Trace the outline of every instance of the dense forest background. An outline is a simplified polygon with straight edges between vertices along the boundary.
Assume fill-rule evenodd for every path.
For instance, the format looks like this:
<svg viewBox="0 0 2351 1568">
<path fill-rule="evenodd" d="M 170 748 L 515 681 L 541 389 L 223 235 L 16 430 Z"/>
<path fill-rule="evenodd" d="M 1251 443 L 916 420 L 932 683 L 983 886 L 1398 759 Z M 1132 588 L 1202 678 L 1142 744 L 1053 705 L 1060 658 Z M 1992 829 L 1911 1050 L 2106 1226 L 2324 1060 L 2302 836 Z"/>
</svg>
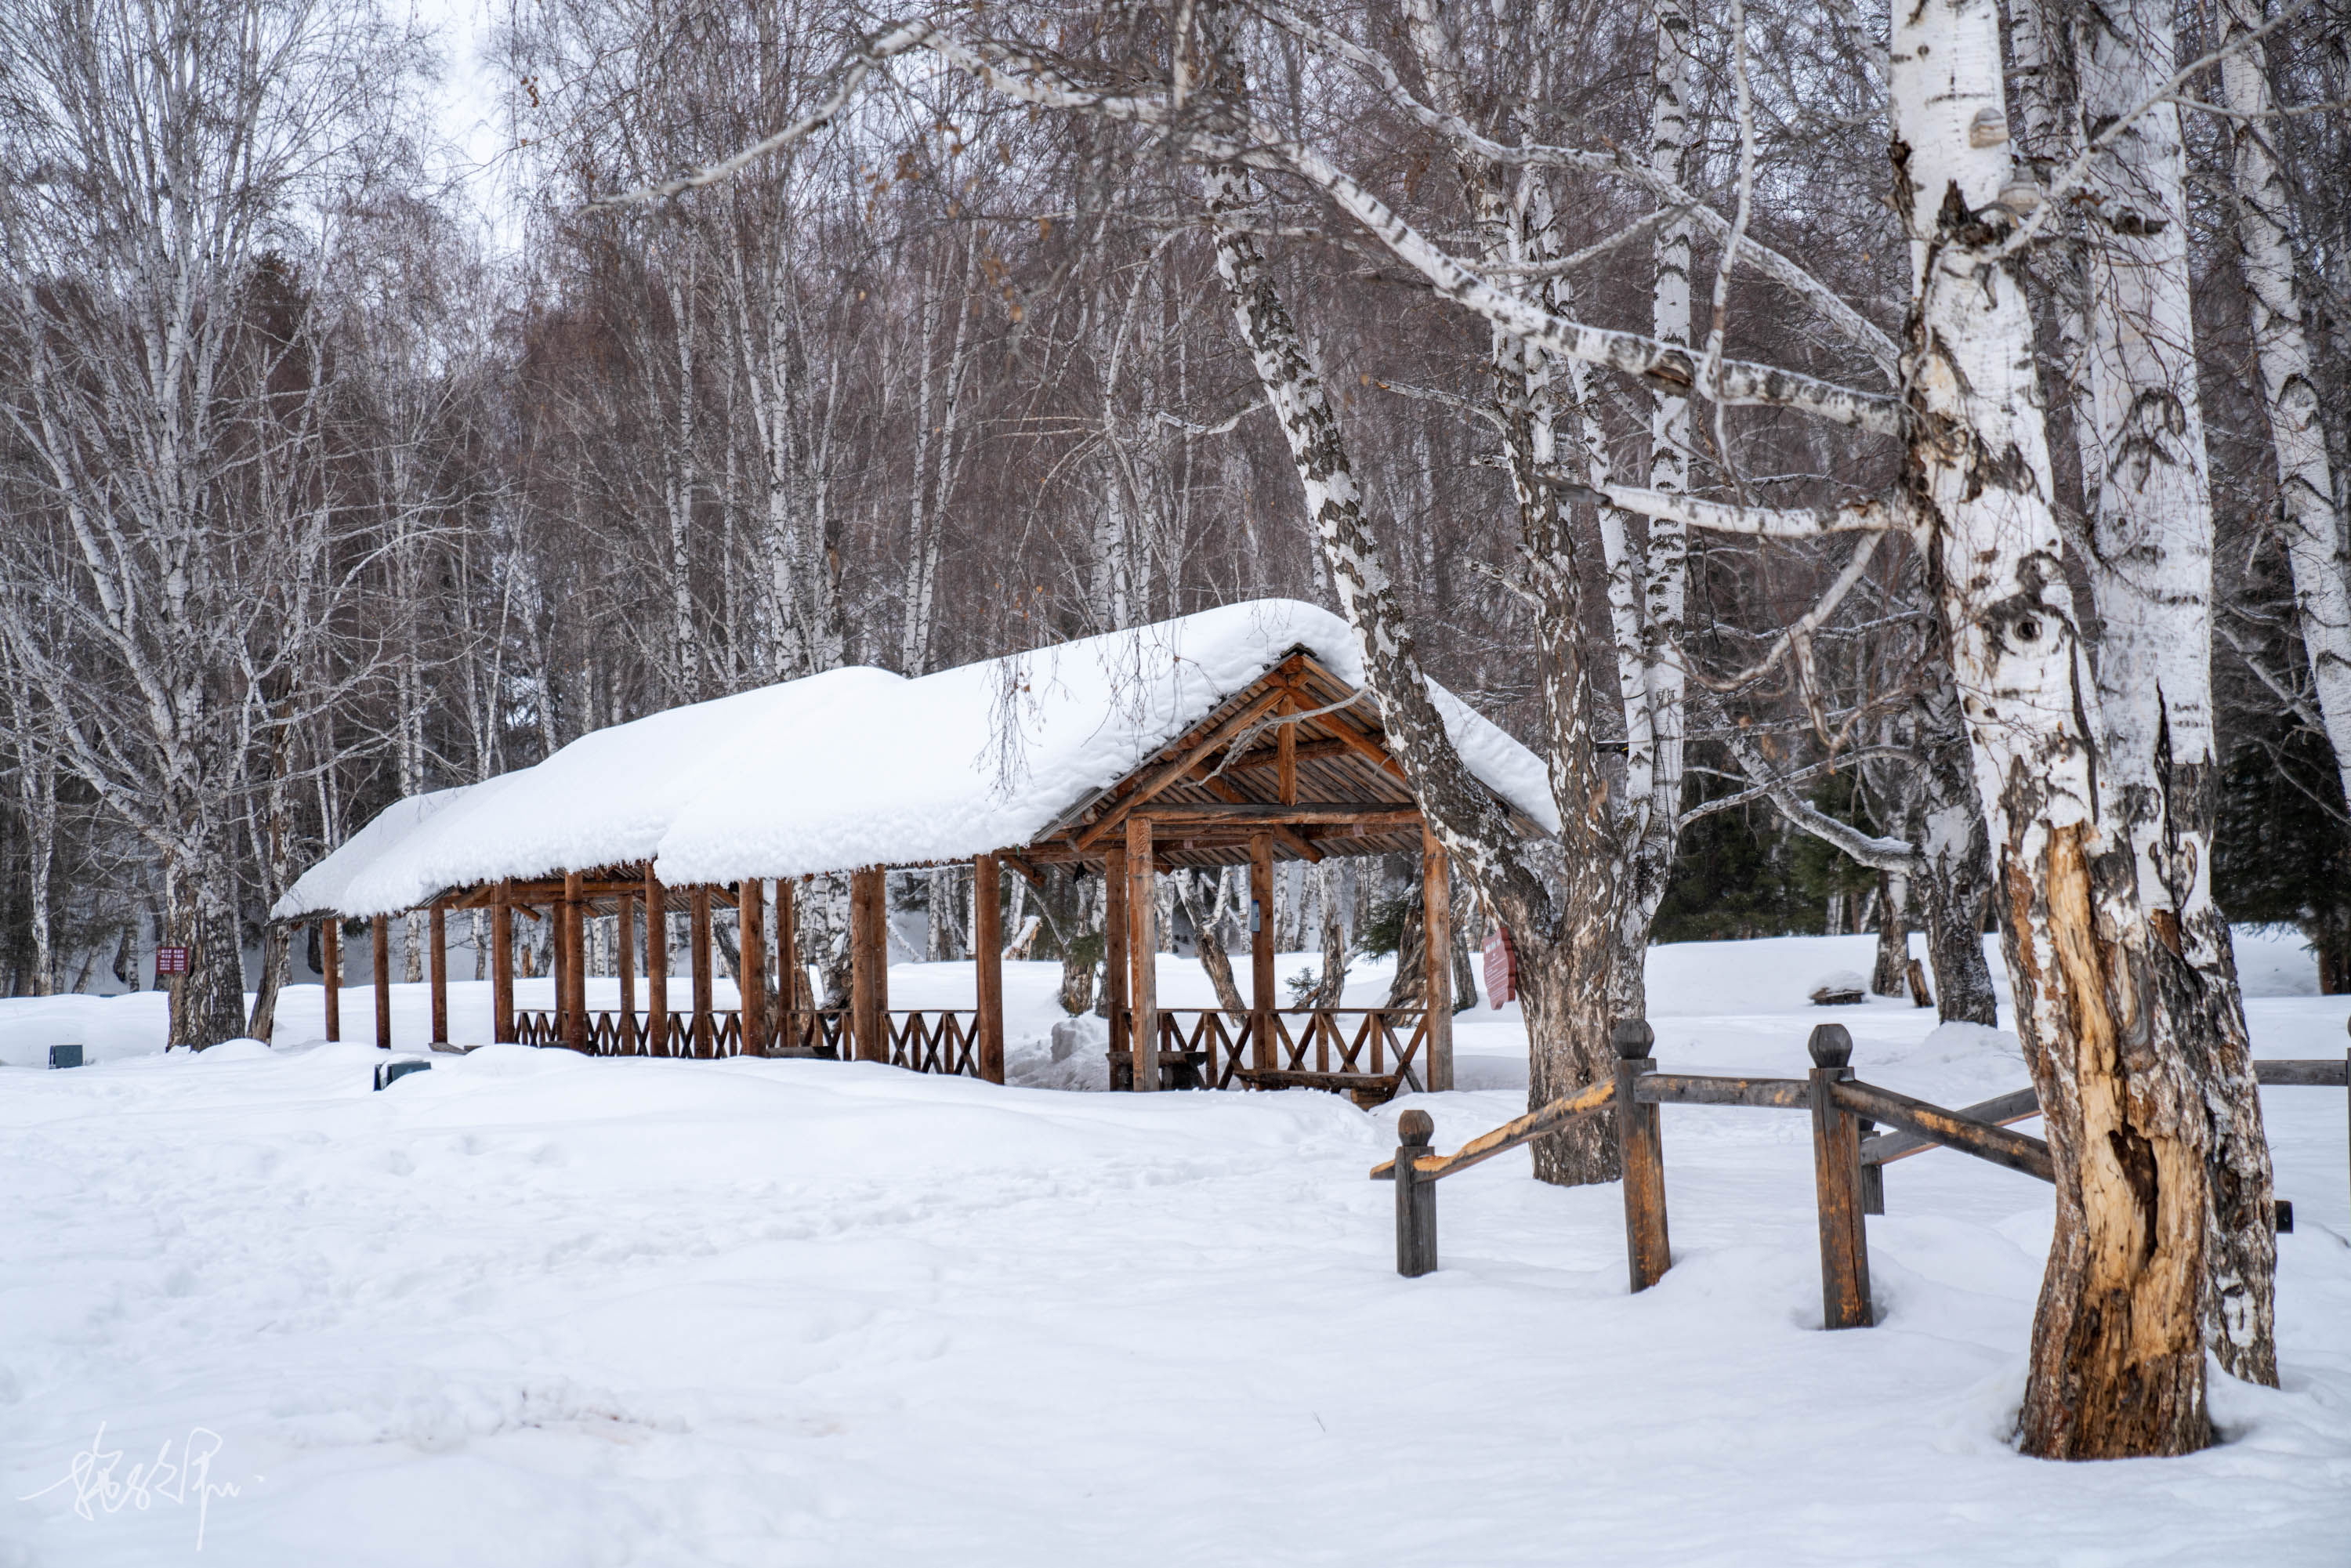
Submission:
<svg viewBox="0 0 2351 1568">
<path fill-rule="evenodd" d="M 507 142 L 494 185 L 450 182 L 423 92 L 444 42 L 358 3 L 215 0 L 152 17 L 11 0 L 0 42 L 0 235 L 10 270 L 0 334 L 0 988 L 12 994 L 148 985 L 155 943 L 210 917 L 258 965 L 267 908 L 295 873 L 397 798 L 525 767 L 592 728 L 850 662 L 915 673 L 1264 594 L 1332 601 L 1291 465 L 1218 293 L 1194 172 L 1134 128 L 1043 115 L 911 68 L 831 131 L 678 200 L 611 212 L 593 197 L 722 158 L 805 110 L 862 15 L 822 0 L 708 10 L 614 0 L 546 0 L 507 14 L 485 66 Z M 1687 648 L 1719 689 L 1689 734 L 1686 823 L 1656 940 L 1870 929 L 1883 880 L 1792 820 L 1727 743 L 1746 737 L 1818 811 L 1877 833 L 1901 809 L 1870 759 L 1897 747 L 1923 562 L 1889 547 L 1792 658 L 1771 654 L 1843 557 L 1693 535 Z M 1519 734 L 1537 726 L 1538 678 L 1510 475 L 1494 455 L 1481 324 L 1442 310 L 1299 193 L 1275 186 L 1253 219 L 1323 364 L 1433 672 Z M 2226 779 L 2215 874 L 2231 915 L 2307 931 L 2330 988 L 2351 982 L 2351 883 L 2339 769 L 2310 701 L 2227 178 L 2240 123 L 2188 116 L 2197 345 L 2213 483 Z M 1701 10 L 1692 36 L 1687 187 L 1728 211 L 1742 162 L 1735 99 L 1752 90 L 1753 235 L 1896 327 L 1902 285 L 1866 62 L 1883 19 L 1767 0 L 1738 10 L 1750 69 L 1734 73 L 1729 15 Z M 1430 137 L 1283 33 L 1253 43 L 1269 109 L 1439 228 L 1469 223 Z M 2342 476 L 2351 373 L 2351 212 L 2340 112 L 2265 123 L 2286 173 L 2328 447 Z M 1640 142 L 1654 34 L 1639 7 L 1561 6 L 1549 39 L 1557 116 L 1590 145 Z M 1764 480 L 1834 490 L 1843 461 L 1803 425 L 1761 420 L 1702 465 L 1696 486 L 1729 496 Z M 1855 357 L 1764 276 L 1741 276 L 1731 350 L 1834 371 Z M 2267 41 L 2276 100 L 2321 105 L 2351 97 L 2343 13 L 2315 5 Z M 1646 241 L 1583 260 L 1571 291 L 1586 314 L 1648 319 Z M 1562 183 L 1562 250 L 1637 230 L 1648 198 L 1596 182 Z M 1599 381 L 1590 423 L 1638 472 L 1651 423 L 1646 395 Z M 1114 58 L 1147 11 L 1072 12 L 1063 47 Z M 1701 333 L 1720 241 L 1701 228 L 1691 253 Z M 1373 0 L 1327 19 L 1379 38 L 1406 21 Z M 1371 885 L 1347 918 L 1386 930 Z M 2210 43 L 2187 11 L 2183 58 Z"/>
</svg>

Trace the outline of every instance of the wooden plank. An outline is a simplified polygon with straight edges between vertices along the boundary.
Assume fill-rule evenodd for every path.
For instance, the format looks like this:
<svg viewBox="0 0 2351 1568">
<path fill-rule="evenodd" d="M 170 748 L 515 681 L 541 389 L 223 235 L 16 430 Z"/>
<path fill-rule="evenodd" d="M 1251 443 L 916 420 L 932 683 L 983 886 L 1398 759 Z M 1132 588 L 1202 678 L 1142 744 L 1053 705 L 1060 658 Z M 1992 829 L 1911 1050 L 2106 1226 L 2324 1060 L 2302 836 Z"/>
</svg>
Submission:
<svg viewBox="0 0 2351 1568">
<path fill-rule="evenodd" d="M 1449 856 L 1425 821 L 1422 824 L 1422 865 L 1424 915 L 1424 991 L 1426 1053 L 1423 1065 L 1429 1092 L 1448 1092 L 1454 1088 L 1452 927 L 1449 881 Z"/>
<path fill-rule="evenodd" d="M 1895 1125 L 1993 1163 L 2053 1183 L 2053 1168 L 2048 1146 L 2043 1141 L 1971 1120 L 1949 1110 L 1855 1080 L 1835 1083 L 1833 1097 L 1843 1111 Z"/>
<path fill-rule="evenodd" d="M 738 944 L 738 990 L 744 1056 L 765 1055 L 769 1012 L 768 996 L 764 883 L 760 878 L 744 877 L 737 883 Z"/>
<path fill-rule="evenodd" d="M 1612 1077 L 1569 1096 L 1564 1096 L 1470 1141 L 1451 1155 L 1433 1157 L 1419 1164 L 1420 1176 L 1440 1178 L 1468 1168 L 1558 1129 L 1579 1116 L 1596 1112 L 1614 1104 L 1617 1084 Z M 1372 1169 L 1372 1179 L 1393 1179 L 1392 1164 L 1384 1163 Z"/>
<path fill-rule="evenodd" d="M 999 851 L 997 855 L 1000 862 L 1020 875 L 1033 887 L 1041 891 L 1044 885 L 1042 874 L 1025 857 L 1008 851 Z"/>
<path fill-rule="evenodd" d="M 1279 1004 L 1275 969 L 1275 901 L 1273 886 L 1272 832 L 1261 829 L 1250 834 L 1249 890 L 1251 901 L 1250 938 L 1251 973 L 1251 1067 L 1262 1071 L 1275 1067 L 1271 1015 Z"/>
<path fill-rule="evenodd" d="M 647 1054 L 665 1057 L 671 1055 L 671 1029 L 668 990 L 670 946 L 666 891 L 649 862 L 644 873 L 643 890 L 645 915 L 647 991 Z"/>
<path fill-rule="evenodd" d="M 376 1044 L 379 1049 L 391 1050 L 392 1037 L 389 960 L 389 918 L 380 915 L 372 917 L 371 924 L 371 955 L 372 959 Z"/>
<path fill-rule="evenodd" d="M 1129 1045 L 1134 1063 L 1135 1091 L 1157 1091 L 1161 1085 L 1161 1073 L 1155 1055 L 1158 1033 L 1155 1001 L 1156 915 L 1155 874 L 1152 849 L 1155 822 L 1150 817 L 1138 815 L 1126 818 L 1127 905 L 1131 1035 Z"/>
<path fill-rule="evenodd" d="M 321 952 L 325 1037 L 329 1041 L 340 1041 L 340 1002 L 342 979 L 340 955 L 340 915 L 330 915 L 321 922 Z"/>
<path fill-rule="evenodd" d="M 1242 827 L 1332 824 L 1392 828 L 1417 827 L 1423 821 L 1416 806 L 1382 801 L 1319 801 L 1285 804 L 1250 801 L 1164 803 L 1150 812 L 1165 838 L 1176 838 L 1187 824 L 1236 825 Z"/>
<path fill-rule="evenodd" d="M 852 1014 L 857 1060 L 887 1063 L 890 1059 L 890 1042 L 886 1031 L 886 886 L 881 868 L 869 868 L 852 873 L 851 882 Z"/>
<path fill-rule="evenodd" d="M 638 1053 L 636 1010 L 635 898 L 632 894 L 622 895 L 616 919 L 616 954 L 620 1008 L 618 1022 L 624 1054 Z"/>
<path fill-rule="evenodd" d="M 1953 1113 L 1975 1122 L 2004 1126 L 2032 1119 L 2041 1113 L 2036 1092 L 2031 1085 L 1960 1109 Z M 1863 1140 L 1861 1157 L 1865 1166 L 1880 1166 L 1943 1146 L 1939 1141 L 1907 1132 L 1896 1131 L 1876 1134 Z"/>
<path fill-rule="evenodd" d="M 2351 1081 L 2351 1071 L 2346 1071 L 2347 1061 L 2325 1059 L 2289 1060 L 2274 1059 L 2254 1061 L 2257 1082 L 2263 1086 L 2301 1086 L 2342 1087 Z"/>
<path fill-rule="evenodd" d="M 1004 1083 L 1005 1052 L 1002 977 L 1003 947 L 1001 886 L 998 855 L 983 853 L 975 859 L 974 947 L 975 952 L 978 1076 L 988 1083 Z"/>
<path fill-rule="evenodd" d="M 697 884 L 690 892 L 690 956 L 693 993 L 693 1012 L 689 1054 L 696 1058 L 714 1057 L 717 1050 L 712 955 L 712 892 L 706 884 Z"/>
<path fill-rule="evenodd" d="M 436 903 L 428 911 L 429 969 L 431 1020 L 431 1042 L 448 1041 L 448 1001 L 445 947 L 446 944 L 445 917 L 442 907 Z"/>
<path fill-rule="evenodd" d="M 491 906 L 491 950 L 493 986 L 493 1040 L 499 1042 L 515 1042 L 517 1039 L 515 1001 L 512 905 L 502 883 L 496 901 Z"/>
<path fill-rule="evenodd" d="M 1210 824 L 1218 831 L 1186 836 L 1183 841 L 1188 846 L 1215 847 L 1242 841 L 1241 834 L 1253 839 L 1259 825 L 1249 820 Z M 1290 827 L 1276 824 L 1271 829 L 1274 838 L 1299 857 L 1316 863 L 1325 858 L 1323 852 Z M 1259 805 L 1227 779 L 1219 779 L 1206 781 L 1204 787 L 1228 803 L 1235 805 Z M 1160 839 L 1167 839 L 1163 821 Z"/>
<path fill-rule="evenodd" d="M 1797 1110 L 1809 1110 L 1813 1098 L 1810 1083 L 1803 1080 L 1652 1073 L 1643 1077 L 1635 1092 L 1644 1103 L 1725 1105 Z"/>
<path fill-rule="evenodd" d="M 566 874 L 566 895 L 560 909 L 562 938 L 567 961 L 561 984 L 564 1044 L 583 1054 L 590 1050 L 586 1004 L 585 899 L 582 890 L 583 878 L 577 873 Z"/>
<path fill-rule="evenodd" d="M 1659 1113 L 1655 1103 L 1645 1103 L 1637 1093 L 1639 1079 L 1655 1071 L 1655 1061 L 1648 1053 L 1655 1036 L 1645 1021 L 1630 1020 L 1615 1025 L 1613 1040 L 1618 1058 L 1615 1067 L 1615 1116 L 1621 1164 L 1629 1286 L 1635 1294 L 1658 1282 L 1671 1265 Z"/>
<path fill-rule="evenodd" d="M 1182 781 L 1198 761 L 1250 724 L 1289 699 L 1286 689 L 1276 687 L 1268 690 L 1214 727 L 1207 737 L 1186 749 L 1180 757 L 1148 774 L 1136 789 L 1117 801 L 1078 837 L 1077 847 L 1082 850 L 1093 846 L 1122 823 L 1129 820 L 1133 812 L 1169 787 Z"/>
</svg>

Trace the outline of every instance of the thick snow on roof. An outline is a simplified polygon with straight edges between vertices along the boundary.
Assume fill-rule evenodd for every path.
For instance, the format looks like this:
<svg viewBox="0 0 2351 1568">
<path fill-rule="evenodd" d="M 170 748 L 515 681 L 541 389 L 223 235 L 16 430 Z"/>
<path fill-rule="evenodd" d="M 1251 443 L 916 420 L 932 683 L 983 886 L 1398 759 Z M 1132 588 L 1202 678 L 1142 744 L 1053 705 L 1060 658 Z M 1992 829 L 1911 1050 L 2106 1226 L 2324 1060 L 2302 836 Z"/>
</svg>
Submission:
<svg viewBox="0 0 2351 1568">
<path fill-rule="evenodd" d="M 1063 813 L 1125 775 L 1299 646 L 1343 681 L 1360 685 L 1362 667 L 1353 632 L 1335 615 L 1301 601 L 1257 601 L 907 680 L 877 669 L 849 668 L 657 715 L 586 736 L 536 767 L 501 778 L 420 829 L 384 841 L 333 881 L 347 915 L 398 912 L 449 887 L 652 860 L 665 883 L 684 884 L 955 859 L 1025 843 Z M 1558 825 L 1540 759 L 1441 688 L 1435 696 L 1469 767 L 1499 794 L 1548 830 Z M 361 849 L 374 824 L 312 872 L 314 877 Z"/>
<path fill-rule="evenodd" d="M 287 918 L 333 912 L 350 912 L 347 900 L 350 883 L 358 873 L 395 852 L 424 825 L 475 789 L 494 788 L 502 780 L 493 780 L 487 785 L 456 787 L 402 799 L 393 803 L 328 856 L 308 869 L 279 900 L 271 912 L 276 918 Z"/>
</svg>

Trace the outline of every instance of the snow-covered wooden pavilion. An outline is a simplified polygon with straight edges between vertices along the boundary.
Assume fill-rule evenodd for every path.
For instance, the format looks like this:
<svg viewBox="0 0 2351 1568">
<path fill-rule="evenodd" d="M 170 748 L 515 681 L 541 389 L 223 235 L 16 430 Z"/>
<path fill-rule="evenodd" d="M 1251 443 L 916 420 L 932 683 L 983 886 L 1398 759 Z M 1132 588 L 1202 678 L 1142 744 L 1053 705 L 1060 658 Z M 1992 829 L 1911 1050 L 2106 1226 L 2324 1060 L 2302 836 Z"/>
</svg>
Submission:
<svg viewBox="0 0 2351 1568">
<path fill-rule="evenodd" d="M 1258 601 L 910 679 L 871 668 L 842 669 L 652 716 L 587 735 L 531 768 L 398 802 L 304 874 L 273 912 L 279 920 L 322 920 L 329 1038 L 339 1036 L 340 922 L 372 922 L 377 1043 L 390 1045 L 389 921 L 418 909 L 429 913 L 434 1038 L 448 1036 L 443 929 L 449 910 L 489 911 L 495 1039 L 608 1054 L 829 1056 L 1004 1080 L 999 876 L 1065 862 L 1104 876 L 1111 1052 L 1134 1087 L 1314 1084 L 1381 1099 L 1403 1082 L 1447 1087 L 1451 1077 L 1449 903 L 1445 854 L 1425 828 L 1361 681 L 1353 634 L 1335 615 L 1296 601 Z M 1255 909 L 1270 911 L 1276 861 L 1395 852 L 1420 855 L 1429 935 L 1425 1009 L 1278 1008 L 1270 920 L 1253 919 L 1250 1011 L 1235 1028 L 1221 1012 L 1161 1009 L 1155 996 L 1158 873 L 1247 863 Z M 976 996 L 971 1009 L 892 1009 L 887 994 L 885 873 L 967 862 L 975 867 Z M 1448 692 L 1431 693 L 1468 766 L 1527 835 L 1557 830 L 1541 760 Z M 820 873 L 846 873 L 850 886 L 851 1006 L 817 1007 L 797 953 L 795 887 Z M 513 919 L 550 919 L 556 1007 L 526 1012 L 514 1005 Z M 620 1007 L 593 1012 L 585 1004 L 584 920 L 614 914 Z M 654 932 L 681 906 L 690 913 L 691 1005 L 673 1005 L 666 939 L 645 943 L 640 1014 L 634 915 Z M 723 900 L 739 911 L 738 1008 L 713 1003 L 711 912 Z"/>
</svg>

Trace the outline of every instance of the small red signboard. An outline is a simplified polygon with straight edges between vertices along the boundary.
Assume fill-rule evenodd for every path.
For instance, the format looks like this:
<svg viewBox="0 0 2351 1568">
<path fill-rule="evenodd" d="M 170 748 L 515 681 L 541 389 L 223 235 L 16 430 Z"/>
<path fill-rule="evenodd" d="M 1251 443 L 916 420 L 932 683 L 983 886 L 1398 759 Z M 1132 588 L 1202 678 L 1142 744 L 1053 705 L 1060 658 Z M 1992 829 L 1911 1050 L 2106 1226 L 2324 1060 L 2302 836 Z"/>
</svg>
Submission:
<svg viewBox="0 0 2351 1568">
<path fill-rule="evenodd" d="M 155 972 L 158 977 L 172 975 L 187 975 L 190 968 L 190 948 L 183 946 L 164 946 L 155 949 Z"/>
<path fill-rule="evenodd" d="M 1499 1009 L 1516 998 L 1518 962 L 1507 928 L 1497 925 L 1486 939 L 1483 949 L 1484 979 L 1491 1008 Z"/>
</svg>

